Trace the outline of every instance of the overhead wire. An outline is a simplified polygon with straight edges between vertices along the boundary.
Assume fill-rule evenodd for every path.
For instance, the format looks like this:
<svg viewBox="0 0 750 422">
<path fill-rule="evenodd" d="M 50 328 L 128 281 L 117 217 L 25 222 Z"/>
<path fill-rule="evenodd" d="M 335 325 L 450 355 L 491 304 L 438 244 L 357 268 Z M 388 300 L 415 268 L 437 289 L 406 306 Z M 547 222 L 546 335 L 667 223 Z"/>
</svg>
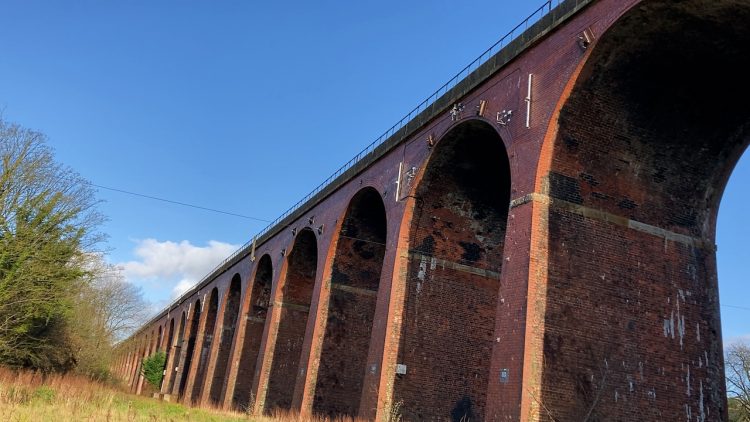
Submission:
<svg viewBox="0 0 750 422">
<path fill-rule="evenodd" d="M 97 188 L 125 194 L 163 202 L 183 206 L 226 215 L 262 222 L 269 223 L 272 221 L 265 219 L 217 209 L 173 200 L 139 193 L 126 190 L 99 185 L 94 183 L 88 182 L 89 185 Z"/>
</svg>

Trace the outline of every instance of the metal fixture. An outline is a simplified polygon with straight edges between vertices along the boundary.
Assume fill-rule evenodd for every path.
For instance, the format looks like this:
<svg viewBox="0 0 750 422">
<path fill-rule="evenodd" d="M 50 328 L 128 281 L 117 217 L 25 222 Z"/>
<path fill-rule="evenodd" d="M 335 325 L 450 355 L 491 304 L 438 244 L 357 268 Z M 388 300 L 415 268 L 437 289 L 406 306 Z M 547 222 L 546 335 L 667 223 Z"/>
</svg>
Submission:
<svg viewBox="0 0 750 422">
<path fill-rule="evenodd" d="M 487 101 L 485 100 L 481 100 L 479 104 L 477 106 L 477 116 L 483 116 L 486 109 Z"/>
<path fill-rule="evenodd" d="M 403 364 L 397 364 L 396 367 L 396 374 L 399 375 L 405 375 L 407 372 L 407 365 Z"/>
<path fill-rule="evenodd" d="M 464 105 L 461 103 L 455 103 L 450 113 L 451 115 L 451 119 L 452 121 L 456 121 L 461 118 L 460 117 L 460 116 L 464 109 Z"/>
<path fill-rule="evenodd" d="M 526 113 L 526 128 L 530 128 L 530 115 L 531 111 L 532 93 L 533 74 L 529 74 L 528 81 L 527 97 L 525 99 L 527 108 Z"/>
<path fill-rule="evenodd" d="M 502 111 L 497 113 L 497 123 L 502 126 L 505 126 L 510 122 L 513 112 L 512 110 L 504 110 Z"/>
<path fill-rule="evenodd" d="M 589 30 L 585 29 L 578 37 L 578 45 L 582 48 L 580 49 L 586 50 L 590 45 L 592 41 L 592 37 Z"/>
</svg>

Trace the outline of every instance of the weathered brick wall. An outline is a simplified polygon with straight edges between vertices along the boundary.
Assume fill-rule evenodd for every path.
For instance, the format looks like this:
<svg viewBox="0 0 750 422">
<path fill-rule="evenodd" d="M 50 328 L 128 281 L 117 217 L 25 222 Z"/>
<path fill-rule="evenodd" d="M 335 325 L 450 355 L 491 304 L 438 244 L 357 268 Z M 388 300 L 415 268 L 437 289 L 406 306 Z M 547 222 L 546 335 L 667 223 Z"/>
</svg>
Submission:
<svg viewBox="0 0 750 422">
<path fill-rule="evenodd" d="M 161 390 L 167 394 L 173 394 L 176 381 L 178 375 L 177 371 L 179 368 L 185 334 L 187 320 L 185 310 L 181 314 L 178 325 L 176 335 L 167 364 L 165 377 L 166 387 Z"/>
<path fill-rule="evenodd" d="M 711 106 L 721 103 L 724 94 L 705 81 L 722 79 L 740 98 L 750 93 L 745 71 L 750 61 L 742 51 L 749 43 L 750 8 L 738 8 L 736 2 L 652 1 L 636 6 L 599 40 L 561 114 L 551 171 L 548 176 L 549 210 L 548 287 L 544 342 L 543 404 L 550 410 L 542 413 L 542 420 L 631 420 L 725 420 L 726 414 L 714 240 L 716 213 L 726 177 L 748 139 L 738 136 L 750 115 L 747 105 L 732 110 Z"/>
<path fill-rule="evenodd" d="M 386 232 L 386 219 L 384 206 L 380 194 L 373 189 L 366 189 L 354 197 L 348 211 L 337 242 L 333 265 L 326 326 L 316 384 L 312 411 L 333 416 L 357 416 L 364 378 L 367 369 L 366 361 L 370 340 L 378 289 L 385 250 Z"/>
<path fill-rule="evenodd" d="M 214 288 L 211 292 L 208 302 L 208 307 L 206 312 L 203 332 L 199 333 L 203 340 L 200 347 L 200 350 L 196 350 L 194 360 L 197 360 L 197 370 L 195 374 L 193 388 L 191 398 L 192 402 L 198 402 L 200 399 L 205 380 L 207 370 L 209 354 L 213 341 L 213 336 L 215 329 L 218 306 L 218 289 Z"/>
<path fill-rule="evenodd" d="M 179 369 L 180 377 L 180 382 L 178 388 L 178 397 L 183 399 L 186 389 L 187 391 L 188 377 L 193 361 L 193 357 L 198 333 L 199 323 L 201 316 L 201 301 L 197 299 L 192 308 L 192 317 L 189 321 L 189 335 L 186 340 L 184 355 L 181 359 L 183 363 Z"/>
<path fill-rule="evenodd" d="M 412 225 L 409 273 L 407 277 L 407 295 L 399 363 L 406 365 L 406 374 L 397 376 L 394 389 L 394 400 L 403 403 L 404 418 L 408 420 L 459 420 L 464 417 L 482 421 L 486 400 L 488 366 L 494 341 L 495 316 L 509 199 L 509 165 L 502 141 L 492 128 L 483 123 L 469 122 L 459 126 L 437 146 L 417 191 L 417 204 Z"/>
<path fill-rule="evenodd" d="M 221 327 L 221 331 L 218 335 L 218 349 L 215 368 L 213 375 L 213 380 L 211 384 L 210 401 L 215 405 L 220 402 L 223 384 L 226 377 L 226 373 L 229 362 L 232 343 L 235 333 L 236 324 L 239 312 L 241 293 L 241 279 L 238 273 L 232 279 L 226 301 Z"/>
<path fill-rule="evenodd" d="M 251 400 L 251 390 L 261 343 L 261 339 L 270 303 L 271 293 L 271 285 L 273 274 L 272 264 L 269 255 L 264 255 L 259 261 L 249 298 L 249 305 L 246 317 L 245 333 L 240 357 L 235 389 L 232 404 L 239 409 L 247 409 Z"/>
<path fill-rule="evenodd" d="M 242 256 L 171 311 L 180 313 L 211 289 L 227 290 L 229 274 L 240 273 L 249 304 L 243 302 L 232 347 L 225 404 L 247 405 L 252 398 L 266 410 L 291 407 L 303 413 L 353 414 L 358 406 L 361 416 L 387 418 L 392 404 L 400 405 L 405 420 L 445 420 L 470 415 L 476 420 L 722 420 L 725 410 L 714 241 L 715 219 L 721 193 L 733 166 L 748 143 L 750 103 L 729 101 L 750 95 L 746 72 L 750 65 L 750 4 L 745 0 L 601 0 L 564 2 L 545 22 L 488 62 L 434 107 L 441 113 L 417 118 L 406 139 L 393 138 L 321 194 L 321 201 L 292 216 L 258 247 L 265 256 L 258 261 Z M 383 198 L 388 238 L 382 251 L 358 240 L 367 224 L 354 227 L 345 221 L 346 206 L 363 186 L 371 186 Z M 189 312 L 187 352 L 183 346 L 175 379 L 181 388 L 204 385 L 195 378 L 195 352 L 213 325 Z M 167 324 L 163 317 L 129 341 L 120 366 L 136 391 L 139 383 L 137 364 L 149 350 L 155 327 Z M 501 123 L 495 115 L 512 109 L 513 119 Z M 210 356 L 224 356 L 215 340 Z M 406 365 L 406 375 L 395 375 L 396 364 Z M 269 256 L 282 272 L 272 275 Z M 463 110 L 451 115 L 450 108 L 461 103 Z M 225 363 L 218 357 L 216 375 Z M 344 226 L 343 236 L 330 229 Z"/>
<path fill-rule="evenodd" d="M 297 236 L 289 258 L 283 290 L 278 302 L 273 306 L 281 306 L 278 331 L 271 368 L 265 405 L 268 412 L 277 409 L 289 409 L 291 405 L 294 384 L 299 366 L 299 361 L 303 344 L 317 267 L 317 248 L 315 236 L 311 230 L 302 230 Z"/>
</svg>

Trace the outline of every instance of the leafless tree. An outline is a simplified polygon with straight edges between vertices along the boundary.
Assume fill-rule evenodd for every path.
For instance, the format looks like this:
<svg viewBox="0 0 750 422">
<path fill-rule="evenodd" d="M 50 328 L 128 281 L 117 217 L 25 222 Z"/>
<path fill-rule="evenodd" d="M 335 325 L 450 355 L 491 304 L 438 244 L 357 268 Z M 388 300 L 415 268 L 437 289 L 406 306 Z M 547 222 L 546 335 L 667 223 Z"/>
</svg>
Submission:
<svg viewBox="0 0 750 422">
<path fill-rule="evenodd" d="M 733 420 L 740 421 L 750 421 L 750 347 L 746 343 L 736 342 L 727 347 L 725 365 L 726 369 L 727 390 L 730 401 L 730 409 L 734 411 Z"/>
</svg>

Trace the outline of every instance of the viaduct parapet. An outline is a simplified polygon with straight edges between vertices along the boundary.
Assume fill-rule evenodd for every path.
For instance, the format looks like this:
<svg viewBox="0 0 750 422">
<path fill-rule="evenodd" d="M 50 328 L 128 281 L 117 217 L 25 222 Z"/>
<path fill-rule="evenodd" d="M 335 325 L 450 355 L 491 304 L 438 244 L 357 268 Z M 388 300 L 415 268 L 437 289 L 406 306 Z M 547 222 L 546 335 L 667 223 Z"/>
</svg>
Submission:
<svg viewBox="0 0 750 422">
<path fill-rule="evenodd" d="M 159 349 L 168 353 L 167 367 L 160 393 L 164 398 L 268 413 L 278 410 L 385 421 L 395 411 L 405 420 L 574 421 L 721 421 L 727 418 L 716 266 L 715 225 L 721 196 L 732 169 L 750 141 L 750 0 L 568 0 L 546 7 L 529 27 L 443 89 L 337 174 L 118 347 L 115 370 L 135 393 L 146 392 L 139 363 Z"/>
</svg>

